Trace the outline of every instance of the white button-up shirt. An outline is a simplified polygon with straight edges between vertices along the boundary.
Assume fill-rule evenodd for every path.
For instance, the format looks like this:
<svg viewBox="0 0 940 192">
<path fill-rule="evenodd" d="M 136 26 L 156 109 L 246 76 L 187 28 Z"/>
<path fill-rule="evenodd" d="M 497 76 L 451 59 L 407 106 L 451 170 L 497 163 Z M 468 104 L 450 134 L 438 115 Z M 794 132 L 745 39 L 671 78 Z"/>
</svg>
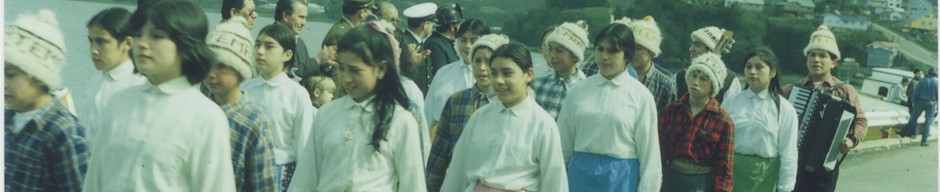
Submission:
<svg viewBox="0 0 940 192">
<path fill-rule="evenodd" d="M 133 73 L 134 65 L 130 59 L 107 71 L 99 71 L 90 77 L 75 98 L 76 115 L 79 119 L 80 125 L 87 129 L 86 137 L 90 140 L 94 139 L 98 127 L 101 126 L 101 113 L 103 112 L 105 104 L 116 97 L 124 97 L 125 95 L 117 94 L 122 90 L 129 87 L 146 83 L 146 79 L 143 75 Z"/>
<path fill-rule="evenodd" d="M 420 143 L 422 151 L 422 158 L 423 162 L 427 162 L 430 153 L 431 147 L 431 143 L 429 135 L 429 122 L 424 114 L 426 109 L 424 104 L 425 102 L 421 91 L 414 81 L 408 78 L 403 76 L 399 76 L 401 79 L 401 83 L 407 97 L 414 105 L 415 110 L 413 115 L 417 121 L 419 126 L 418 130 L 420 138 Z"/>
<path fill-rule="evenodd" d="M 531 98 L 527 97 L 524 101 L 512 107 L 507 108 L 502 102 L 493 102 L 482 107 L 473 114 L 455 146 L 452 161 L 447 172 L 441 191 L 473 191 L 475 185 L 478 181 L 487 186 L 504 190 L 551 191 L 567 191 L 568 187 L 564 161 L 562 155 L 558 130 L 553 118 L 546 112 Z"/>
<path fill-rule="evenodd" d="M 660 150 L 657 123 L 657 110 L 653 96 L 644 85 L 632 77 L 626 71 L 611 80 L 606 79 L 601 75 L 594 75 L 578 83 L 570 91 L 563 105 L 568 107 L 563 108 L 558 117 L 558 124 L 561 136 L 562 147 L 566 163 L 569 162 L 574 152 L 580 152 L 604 155 L 619 159 L 637 159 L 639 163 L 640 182 L 637 191 L 660 191 L 662 179 Z"/>
<path fill-rule="evenodd" d="M 462 59 L 444 66 L 436 73 L 431 84 L 425 101 L 426 111 L 425 115 L 432 123 L 440 120 L 441 114 L 445 104 L 449 98 L 451 96 L 455 93 L 472 87 L 475 83 L 473 76 L 471 65 L 464 63 Z"/>
<path fill-rule="evenodd" d="M 303 181 L 291 183 L 289 191 L 294 192 L 323 191 L 388 191 L 421 192 L 426 191 L 424 170 L 418 136 L 416 119 L 403 107 L 397 106 L 391 111 L 393 115 L 388 124 L 385 140 L 381 141 L 378 153 L 371 144 L 375 123 L 376 108 L 374 102 L 374 97 L 358 103 L 349 96 L 345 96 L 322 107 L 322 111 L 315 120 L 311 139 L 300 157 L 293 181 Z"/>
<path fill-rule="evenodd" d="M 227 118 L 221 109 L 204 95 L 183 76 L 157 85 L 146 83 L 126 89 L 119 93 L 124 97 L 115 97 L 106 107 L 103 113 L 102 125 L 89 164 L 83 187 L 83 191 L 235 191 L 234 174 L 232 168 L 230 134 Z"/>
<path fill-rule="evenodd" d="M 798 134 L 798 121 L 795 110 L 791 103 L 782 96 L 779 96 L 779 111 L 767 89 L 757 94 L 750 90 L 745 90 L 724 101 L 721 106 L 730 114 L 735 127 L 734 148 L 736 153 L 759 156 L 767 158 L 780 157 L 781 164 L 780 168 L 777 188 L 783 191 L 792 191 L 796 180 L 798 151 L 796 145 Z"/>
<path fill-rule="evenodd" d="M 256 77 L 242 83 L 241 89 L 250 96 L 251 102 L 257 105 L 262 112 L 270 118 L 274 126 L 271 132 L 273 136 L 275 160 L 278 165 L 294 162 L 296 162 L 297 152 L 303 149 L 310 134 L 313 119 L 317 112 L 317 109 L 313 107 L 308 92 L 299 84 L 291 79 L 284 73 L 279 73 L 278 75 L 268 80 L 264 80 L 261 76 Z"/>
</svg>

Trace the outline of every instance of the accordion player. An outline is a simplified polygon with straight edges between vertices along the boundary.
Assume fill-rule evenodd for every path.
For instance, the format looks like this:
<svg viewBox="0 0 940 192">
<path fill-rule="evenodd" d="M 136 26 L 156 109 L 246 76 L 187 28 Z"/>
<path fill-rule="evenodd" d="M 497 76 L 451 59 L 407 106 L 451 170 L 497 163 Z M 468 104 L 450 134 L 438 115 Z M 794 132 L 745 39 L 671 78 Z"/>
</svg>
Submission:
<svg viewBox="0 0 940 192">
<path fill-rule="evenodd" d="M 829 171 L 834 170 L 840 161 L 841 147 L 843 140 L 851 131 L 856 115 L 856 107 L 849 102 L 806 86 L 794 85 L 788 99 L 793 105 L 797 113 L 799 134 L 797 144 L 799 152 L 798 163 L 798 168 L 812 172 L 822 169 Z"/>
</svg>

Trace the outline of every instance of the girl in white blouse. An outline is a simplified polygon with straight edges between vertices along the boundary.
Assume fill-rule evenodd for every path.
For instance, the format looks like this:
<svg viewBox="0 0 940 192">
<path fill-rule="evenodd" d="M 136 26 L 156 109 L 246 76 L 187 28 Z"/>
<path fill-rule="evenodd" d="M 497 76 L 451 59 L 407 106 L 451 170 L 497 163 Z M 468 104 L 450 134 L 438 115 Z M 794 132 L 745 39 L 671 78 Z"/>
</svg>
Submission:
<svg viewBox="0 0 940 192">
<path fill-rule="evenodd" d="M 312 127 L 312 122 L 317 110 L 313 106 L 308 93 L 306 89 L 287 75 L 285 65 L 295 58 L 296 39 L 291 30 L 276 22 L 263 28 L 257 38 L 255 45 L 257 56 L 256 62 L 259 75 L 242 83 L 241 87 L 251 100 L 273 123 L 271 131 L 274 150 L 275 161 L 279 169 L 276 176 L 280 182 L 280 186 L 285 188 L 290 185 L 296 166 L 296 160 L 307 141 Z"/>
<path fill-rule="evenodd" d="M 769 49 L 758 49 L 746 55 L 745 71 L 747 82 L 746 90 L 732 96 L 721 105 L 730 114 L 734 125 L 734 147 L 735 151 L 734 164 L 734 186 L 733 191 L 792 191 L 795 183 L 798 153 L 796 144 L 798 133 L 796 112 L 793 107 L 782 94 L 777 73 L 779 68 L 776 57 Z"/>
<path fill-rule="evenodd" d="M 96 139 L 84 184 L 83 191 L 235 191 L 234 175 L 231 155 L 230 132 L 226 116 L 216 104 L 201 93 L 195 85 L 203 80 L 208 75 L 209 65 L 215 63 L 215 55 L 204 42 L 208 31 L 208 22 L 203 10 L 190 1 L 160 1 L 149 6 L 139 8 L 134 15 L 131 28 L 140 33 L 135 38 L 133 51 L 137 68 L 147 79 L 147 83 L 126 88 L 105 106 L 100 134 Z"/>
<path fill-rule="evenodd" d="M 441 191 L 567 191 L 568 187 L 557 127 L 552 117 L 529 96 L 527 85 L 534 79 L 531 56 L 524 45 L 513 42 L 496 48 L 489 64 L 492 76 L 494 89 L 500 102 L 489 103 L 478 110 L 472 115 L 454 149 L 452 162 L 447 172 Z"/>
<path fill-rule="evenodd" d="M 296 183 L 292 184 L 288 190 L 297 192 L 320 191 L 388 191 L 421 192 L 426 191 L 421 147 L 419 143 L 418 125 L 413 115 L 406 110 L 405 105 L 409 103 L 405 95 L 395 63 L 398 59 L 398 42 L 383 29 L 392 24 L 379 21 L 368 23 L 350 30 L 339 40 L 338 47 L 339 78 L 347 95 L 322 107 L 322 112 L 316 117 L 308 144 L 301 155 L 295 177 Z"/>
<path fill-rule="evenodd" d="M 603 28 L 595 38 L 595 52 L 599 75 L 594 75 L 575 85 L 564 102 L 563 106 L 577 106 L 563 108 L 558 117 L 558 125 L 561 135 L 562 147 L 568 170 L 568 176 L 571 191 L 606 191 L 610 192 L 635 191 L 652 192 L 659 191 L 662 179 L 656 105 L 652 95 L 646 87 L 626 72 L 626 63 L 633 54 L 635 43 L 633 33 L 627 26 L 628 20 L 623 18 Z"/>
</svg>

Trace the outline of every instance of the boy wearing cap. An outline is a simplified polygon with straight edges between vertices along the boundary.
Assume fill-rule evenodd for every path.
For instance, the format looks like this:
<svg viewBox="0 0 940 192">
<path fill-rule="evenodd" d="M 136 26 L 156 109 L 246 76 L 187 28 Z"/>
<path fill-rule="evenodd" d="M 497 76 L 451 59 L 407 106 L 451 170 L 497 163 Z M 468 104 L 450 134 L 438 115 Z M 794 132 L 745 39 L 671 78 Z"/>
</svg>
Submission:
<svg viewBox="0 0 940 192">
<path fill-rule="evenodd" d="M 730 116 L 719 104 L 715 97 L 723 86 L 723 81 L 728 71 L 718 55 L 711 53 L 707 53 L 695 58 L 685 74 L 688 87 L 688 94 L 684 95 L 677 100 L 668 104 L 659 115 L 658 125 L 663 164 L 663 176 L 662 191 L 731 191 L 733 183 L 732 175 L 734 152 L 734 128 Z"/>
<path fill-rule="evenodd" d="M 731 39 L 726 40 L 727 43 L 719 45 L 721 41 L 731 37 L 724 37 L 724 33 L 728 30 L 712 26 L 708 26 L 692 32 L 691 36 L 692 42 L 689 48 L 690 54 L 690 59 L 694 59 L 699 56 L 706 53 L 723 54 L 730 53 L 731 44 L 735 41 Z M 741 84 L 734 73 L 730 73 L 722 80 L 725 86 L 720 89 L 716 97 L 719 103 L 723 102 L 727 98 L 729 98 L 742 90 Z M 681 96 L 686 94 L 688 89 L 685 78 L 686 71 L 682 70 L 675 74 L 675 81 L 677 96 Z"/>
<path fill-rule="evenodd" d="M 7 32 L 4 39 L 5 57 L 5 107 L 4 187 L 6 191 L 80 191 L 85 174 L 90 153 L 86 141 L 84 128 L 78 124 L 76 117 L 52 96 L 50 92 L 61 88 L 59 72 L 65 57 L 64 37 L 58 28 L 54 13 L 46 8 L 33 15 L 21 15 Z"/>
<path fill-rule="evenodd" d="M 562 108 L 562 104 L 569 90 L 579 81 L 586 79 L 586 76 L 578 69 L 584 60 L 584 52 L 588 44 L 588 38 L 587 25 L 583 20 L 576 23 L 567 22 L 558 26 L 551 32 L 547 35 L 545 45 L 549 50 L 550 55 L 548 60 L 549 66 L 553 68 L 554 72 L 542 77 L 539 77 L 532 81 L 531 86 L 535 93 L 535 100 L 543 109 L 556 119 Z"/>
<path fill-rule="evenodd" d="M 129 25 L 131 13 L 122 8 L 110 8 L 96 14 L 86 25 L 88 32 L 88 37 L 91 57 L 95 68 L 98 72 L 92 75 L 77 95 L 75 104 L 77 111 L 76 116 L 80 116 L 81 120 L 79 123 L 87 130 L 86 137 L 89 141 L 93 139 L 101 122 L 101 114 L 106 104 L 115 96 L 120 97 L 119 91 L 131 86 L 143 84 L 147 78 L 134 72 L 134 64 L 130 58 L 130 53 L 134 40 L 127 26 Z"/>
<path fill-rule="evenodd" d="M 858 94 L 853 86 L 847 83 L 844 83 L 830 73 L 832 68 L 836 67 L 841 56 L 834 34 L 828 30 L 827 26 L 821 24 L 816 31 L 812 33 L 809 43 L 804 49 L 804 53 L 806 57 L 806 65 L 809 71 L 807 78 L 793 84 L 787 85 L 784 89 L 784 94 L 787 98 L 795 84 L 814 87 L 815 89 L 850 102 L 855 106 L 857 111 L 854 125 L 842 142 L 841 151 L 844 154 L 859 144 L 867 133 L 867 119 L 862 108 L 858 102 Z M 804 169 L 799 169 L 797 173 L 797 179 L 794 191 L 834 191 L 837 182 L 839 170 L 838 166 L 832 171 L 819 170 L 815 172 L 811 172 Z M 810 147 L 801 147 L 801 151 Z"/>
<path fill-rule="evenodd" d="M 660 45 L 662 40 L 662 36 L 660 30 L 655 21 L 651 16 L 647 16 L 640 20 L 633 20 L 629 25 L 634 34 L 636 41 L 635 53 L 631 60 L 630 64 L 637 72 L 638 80 L 647 87 L 653 95 L 656 102 L 658 111 L 662 111 L 666 104 L 676 99 L 676 94 L 675 83 L 666 72 L 660 70 L 651 59 L 661 55 Z"/>
<path fill-rule="evenodd" d="M 216 53 L 219 63 L 212 66 L 204 83 L 212 95 L 212 100 L 219 105 L 228 118 L 232 148 L 232 159 L 235 176 L 235 184 L 237 191 L 276 191 L 278 185 L 275 175 L 276 168 L 270 131 L 271 123 L 261 110 L 251 103 L 247 95 L 238 87 L 243 81 L 252 77 L 253 45 L 253 40 L 249 31 L 243 27 L 246 20 L 240 17 L 234 17 L 219 25 L 207 35 L 206 42 L 210 49 Z"/>
<path fill-rule="evenodd" d="M 400 47 L 406 56 L 400 68 L 402 75 L 410 79 L 414 80 L 417 85 L 423 94 L 427 94 L 430 84 L 431 74 L 429 69 L 430 65 L 427 57 L 433 52 L 425 48 L 424 44 L 433 31 L 432 30 L 435 20 L 435 11 L 439 7 L 435 4 L 430 2 L 418 4 L 407 8 L 402 12 L 408 19 L 408 29 L 399 37 L 395 37 L 400 40 Z"/>
<path fill-rule="evenodd" d="M 429 76 L 434 77 L 438 70 L 444 66 L 459 60 L 459 56 L 454 48 L 454 44 L 457 37 L 457 32 L 463 21 L 462 12 L 461 8 L 459 4 L 447 4 L 438 8 L 435 14 L 437 18 L 437 26 L 435 32 L 426 40 L 424 44 L 431 52 L 429 58 L 431 66 Z"/>
</svg>

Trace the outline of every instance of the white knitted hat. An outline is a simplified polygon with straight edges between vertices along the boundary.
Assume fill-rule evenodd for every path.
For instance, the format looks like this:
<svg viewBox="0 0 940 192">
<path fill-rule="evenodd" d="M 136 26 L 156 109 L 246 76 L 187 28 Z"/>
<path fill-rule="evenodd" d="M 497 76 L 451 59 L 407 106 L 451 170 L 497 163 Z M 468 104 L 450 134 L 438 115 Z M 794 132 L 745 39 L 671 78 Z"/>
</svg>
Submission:
<svg viewBox="0 0 940 192">
<path fill-rule="evenodd" d="M 55 14 L 51 10 L 45 9 L 41 9 L 35 14 L 25 14 L 18 17 L 5 35 L 4 42 L 5 62 L 17 67 L 30 76 L 38 80 L 47 86 L 51 91 L 55 91 L 61 88 L 59 72 L 65 58 L 65 48 L 64 37 L 58 26 Z"/>
<path fill-rule="evenodd" d="M 490 48 L 494 52 L 498 47 L 509 43 L 510 41 L 508 37 L 504 35 L 500 34 L 486 34 L 488 35 L 481 36 L 472 46 L 470 50 L 469 58 L 471 61 L 467 63 L 472 63 L 472 58 L 474 57 L 474 54 L 477 49 L 483 47 Z"/>
<path fill-rule="evenodd" d="M 551 32 L 547 36 L 544 44 L 547 45 L 552 42 L 557 43 L 564 47 L 574 54 L 578 59 L 578 63 L 583 63 L 585 60 L 584 52 L 589 43 L 587 29 L 588 27 L 585 21 L 580 20 L 575 23 L 566 22 L 558 26 Z"/>
<path fill-rule="evenodd" d="M 689 70 L 685 73 L 687 82 L 691 79 L 690 74 L 695 71 L 699 71 L 707 75 L 712 82 L 712 92 L 711 96 L 715 97 L 723 86 L 724 80 L 727 75 L 727 70 L 725 65 L 721 59 L 719 55 L 709 52 L 708 52 L 693 59 L 691 66 L 687 69 Z"/>
<path fill-rule="evenodd" d="M 692 32 L 691 37 L 694 40 L 698 40 L 702 42 L 711 50 L 715 50 L 719 42 L 722 38 L 726 30 L 727 29 L 722 29 L 717 27 L 711 26 L 701 28 Z M 721 50 L 720 49 L 721 53 L 726 53 L 730 52 L 730 45 L 723 48 L 725 50 Z"/>
<path fill-rule="evenodd" d="M 633 20 L 627 17 L 622 17 L 621 19 L 615 20 L 610 23 L 615 23 L 624 25 L 629 27 Z"/>
<path fill-rule="evenodd" d="M 660 44 L 663 38 L 660 30 L 652 16 L 647 16 L 640 20 L 633 20 L 629 25 L 635 37 L 636 43 L 644 47 L 649 50 L 653 53 L 652 57 L 656 57 L 661 54 Z"/>
<path fill-rule="evenodd" d="M 810 38 L 808 45 L 803 49 L 804 56 L 808 55 L 809 51 L 817 49 L 823 50 L 831 53 L 835 55 L 836 59 L 840 59 L 841 57 L 840 51 L 839 51 L 836 39 L 834 35 L 828 28 L 826 25 L 820 25 L 817 29 L 817 31 L 813 32 Z"/>
<path fill-rule="evenodd" d="M 252 72 L 255 67 L 251 64 L 255 61 L 253 52 L 254 48 L 254 41 L 249 30 L 245 27 L 246 19 L 242 17 L 233 17 L 228 20 L 219 24 L 211 31 L 207 35 L 206 42 L 210 49 L 216 53 L 217 58 L 222 64 L 230 67 L 237 71 L 244 79 L 248 79 L 252 78 Z"/>
</svg>

